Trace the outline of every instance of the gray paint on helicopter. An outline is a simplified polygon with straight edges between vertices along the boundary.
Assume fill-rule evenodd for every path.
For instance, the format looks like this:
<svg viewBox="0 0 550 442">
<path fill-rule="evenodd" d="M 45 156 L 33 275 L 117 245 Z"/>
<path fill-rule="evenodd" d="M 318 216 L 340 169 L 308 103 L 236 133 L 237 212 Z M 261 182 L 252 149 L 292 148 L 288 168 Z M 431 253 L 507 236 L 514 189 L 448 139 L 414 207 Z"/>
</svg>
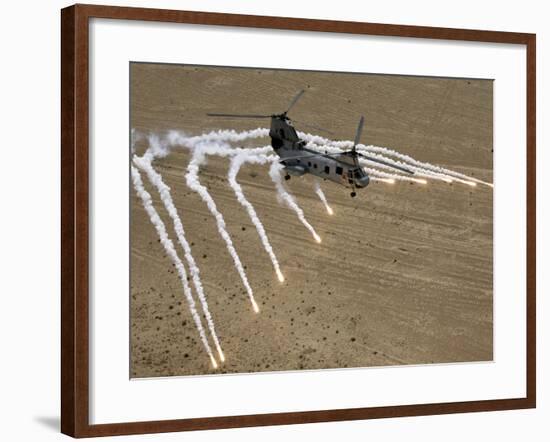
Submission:
<svg viewBox="0 0 550 442">
<path fill-rule="evenodd" d="M 362 157 L 385 165 L 410 174 L 415 173 L 407 168 L 395 165 L 357 151 L 356 147 L 360 140 L 365 117 L 360 117 L 352 149 L 337 153 L 322 153 L 307 148 L 304 140 L 300 139 L 291 121 L 287 114 L 303 94 L 305 90 L 300 90 L 292 100 L 286 111 L 280 114 L 267 115 L 255 114 L 238 114 L 208 113 L 207 116 L 239 118 L 271 118 L 271 124 L 269 134 L 272 146 L 286 172 L 285 179 L 289 180 L 291 176 L 301 176 L 308 173 L 323 179 L 331 181 L 352 189 L 351 196 L 356 196 L 355 190 L 367 187 L 370 181 L 369 176 L 358 162 L 358 158 Z"/>
</svg>

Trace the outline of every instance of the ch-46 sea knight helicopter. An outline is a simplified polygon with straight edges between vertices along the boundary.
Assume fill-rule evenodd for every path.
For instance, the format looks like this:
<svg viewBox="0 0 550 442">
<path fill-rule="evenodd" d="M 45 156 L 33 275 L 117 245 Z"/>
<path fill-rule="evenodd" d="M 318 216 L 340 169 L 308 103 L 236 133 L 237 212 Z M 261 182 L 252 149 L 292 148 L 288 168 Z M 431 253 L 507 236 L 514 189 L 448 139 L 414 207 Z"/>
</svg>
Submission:
<svg viewBox="0 0 550 442">
<path fill-rule="evenodd" d="M 358 158 L 361 157 L 410 174 L 415 174 L 410 170 L 361 153 L 356 151 L 356 146 L 359 142 L 364 123 L 364 117 L 361 115 L 353 146 L 351 150 L 335 153 L 323 153 L 306 148 L 306 141 L 299 138 L 290 118 L 286 115 L 305 92 L 301 90 L 295 96 L 284 113 L 270 115 L 252 114 L 240 114 L 210 113 L 206 115 L 216 117 L 249 118 L 271 118 L 271 125 L 269 135 L 271 139 L 271 144 L 286 172 L 285 179 L 289 180 L 291 176 L 300 176 L 309 173 L 323 179 L 332 181 L 351 189 L 351 197 L 356 197 L 356 189 L 365 188 L 370 182 L 369 176 L 359 164 Z"/>
</svg>

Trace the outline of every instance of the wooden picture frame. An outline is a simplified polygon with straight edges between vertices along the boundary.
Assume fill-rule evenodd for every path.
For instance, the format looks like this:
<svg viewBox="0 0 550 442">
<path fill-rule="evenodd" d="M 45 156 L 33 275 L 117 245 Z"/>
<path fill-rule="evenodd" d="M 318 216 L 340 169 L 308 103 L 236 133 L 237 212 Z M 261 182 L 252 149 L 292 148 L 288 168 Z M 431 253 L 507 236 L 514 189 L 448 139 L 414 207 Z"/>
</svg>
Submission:
<svg viewBox="0 0 550 442">
<path fill-rule="evenodd" d="M 535 156 L 536 110 L 535 106 L 536 38 L 533 34 L 366 23 L 183 11 L 87 5 L 75 5 L 61 10 L 61 145 L 61 317 L 61 432 L 74 437 L 85 437 L 274 425 L 294 424 L 379 418 L 533 408 L 536 403 L 536 221 Z M 91 17 L 121 20 L 134 20 L 292 30 L 449 40 L 460 40 L 474 42 L 511 43 L 526 46 L 527 134 L 527 265 L 526 396 L 506 399 L 378 407 L 216 417 L 90 425 L 89 420 L 89 303 L 88 293 L 89 235 L 89 143 L 89 72 L 89 21 Z"/>
</svg>

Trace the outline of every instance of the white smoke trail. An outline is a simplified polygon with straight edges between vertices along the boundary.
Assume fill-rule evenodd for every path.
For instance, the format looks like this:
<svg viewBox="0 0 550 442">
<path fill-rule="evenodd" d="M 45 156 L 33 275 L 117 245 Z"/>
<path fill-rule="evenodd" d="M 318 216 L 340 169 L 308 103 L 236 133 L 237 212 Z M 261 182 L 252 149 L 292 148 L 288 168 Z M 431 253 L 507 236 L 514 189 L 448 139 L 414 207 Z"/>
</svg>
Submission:
<svg viewBox="0 0 550 442">
<path fill-rule="evenodd" d="M 182 224 L 172 200 L 169 188 L 152 166 L 152 159 L 166 156 L 175 148 L 183 146 L 193 151 L 193 157 L 188 166 L 186 176 L 187 185 L 199 194 L 215 218 L 219 232 L 224 240 L 245 287 L 255 312 L 259 310 L 242 264 L 226 228 L 224 219 L 207 189 L 198 179 L 199 167 L 207 155 L 213 155 L 232 158 L 228 179 L 239 201 L 246 209 L 257 230 L 263 245 L 271 259 L 278 278 L 284 280 L 277 260 L 268 239 L 267 234 L 252 205 L 246 198 L 236 178 L 240 167 L 245 161 L 260 164 L 272 162 L 269 173 L 276 186 L 278 197 L 292 209 L 317 242 L 321 242 L 321 238 L 305 218 L 303 211 L 298 205 L 294 197 L 286 190 L 281 178 L 281 167 L 276 156 L 268 156 L 272 151 L 271 146 L 249 149 L 232 147 L 228 144 L 269 136 L 269 129 L 259 128 L 249 131 L 219 130 L 196 136 L 189 136 L 179 131 L 172 131 L 163 137 L 153 135 L 149 137 L 150 147 L 141 159 L 135 158 L 135 164 L 147 173 L 149 179 L 157 189 L 166 208 L 172 219 L 178 240 L 183 248 L 195 288 L 216 347 L 222 361 L 224 356 L 216 334 L 200 278 L 199 271 L 185 237 Z M 432 164 L 418 161 L 411 157 L 384 147 L 357 145 L 358 150 L 390 164 L 410 168 L 417 177 L 402 175 L 389 166 L 362 158 L 361 163 L 374 181 L 393 183 L 397 180 L 410 181 L 426 184 L 426 180 L 418 177 L 422 177 L 450 182 L 456 181 L 472 186 L 480 183 L 493 187 L 490 183 Z M 167 253 L 176 267 L 193 317 L 202 342 L 214 367 L 218 366 L 210 348 L 188 284 L 184 266 L 179 258 L 172 242 L 168 237 L 165 226 L 153 206 L 149 193 L 145 190 L 138 170 L 132 165 L 132 177 L 135 187 Z M 334 142 L 318 136 L 307 134 L 299 134 L 310 146 L 320 152 L 324 151 L 339 152 L 352 146 L 351 140 Z M 332 211 L 318 182 L 315 182 L 316 192 L 330 215 Z M 143 135 L 132 129 L 131 134 L 131 154 L 135 153 L 136 142 Z"/>
<path fill-rule="evenodd" d="M 177 254 L 173 243 L 168 235 L 164 224 L 153 205 L 151 196 L 144 188 L 140 173 L 136 167 L 132 165 L 131 168 L 132 181 L 135 189 L 142 202 L 143 206 L 148 214 L 151 222 L 154 226 L 160 239 L 162 245 L 175 266 L 182 284 L 184 293 L 192 316 L 204 347 L 209 356 L 214 369 L 218 366 L 210 347 L 199 315 L 196 309 L 195 303 L 190 288 L 188 284 L 186 271 L 182 262 Z"/>
<path fill-rule="evenodd" d="M 450 183 L 456 180 L 445 175 L 419 168 L 414 166 L 406 165 L 406 168 L 414 172 L 414 176 L 428 178 L 436 180 L 442 181 Z M 362 164 L 368 167 L 373 167 L 377 169 L 381 169 L 392 173 L 402 174 L 402 172 L 389 165 L 382 164 L 373 160 L 368 159 L 364 158 L 360 158 L 359 161 Z M 378 158 L 391 164 L 397 163 L 399 162 L 393 162 L 388 158 L 386 158 L 380 155 L 370 155 L 374 158 Z"/>
<path fill-rule="evenodd" d="M 370 157 L 384 161 L 388 163 L 388 165 L 379 163 L 374 160 L 364 158 L 360 158 L 359 162 L 364 165 L 369 166 L 371 171 L 373 167 L 378 171 L 379 169 L 386 170 L 391 175 L 399 175 L 402 173 L 390 165 L 394 165 L 400 167 L 404 167 L 414 172 L 414 175 L 427 178 L 448 182 L 458 181 L 470 185 L 475 184 L 469 181 L 466 181 L 429 170 L 403 163 L 375 153 L 369 153 Z M 331 146 L 322 146 L 310 142 L 307 146 L 320 152 L 326 151 L 332 153 L 338 153 L 342 152 L 342 148 Z M 398 179 L 407 181 L 420 182 L 424 183 L 425 180 L 414 178 L 396 178 Z"/>
<path fill-rule="evenodd" d="M 259 313 L 259 308 L 255 300 L 252 289 L 250 285 L 242 264 L 233 244 L 230 236 L 227 231 L 224 219 L 222 215 L 219 211 L 213 199 L 205 186 L 201 184 L 198 177 L 199 167 L 201 163 L 205 160 L 205 155 L 202 146 L 198 143 L 195 147 L 192 158 L 187 168 L 186 178 L 186 182 L 189 188 L 198 193 L 201 198 L 206 204 L 209 210 L 214 217 L 221 237 L 225 241 L 227 249 L 233 260 L 236 268 L 246 289 L 249 298 L 256 313 Z"/>
<path fill-rule="evenodd" d="M 431 171 L 443 176 L 449 177 L 454 180 L 472 186 L 472 182 L 486 185 L 492 187 L 492 184 L 476 178 L 448 169 L 429 163 L 419 161 L 407 155 L 398 152 L 394 150 L 383 147 L 370 145 L 358 146 L 359 150 L 363 150 L 370 153 L 380 153 L 393 156 L 400 159 L 407 164 L 411 164 L 425 170 Z"/>
<path fill-rule="evenodd" d="M 262 138 L 268 136 L 269 132 L 269 129 L 263 128 L 258 128 L 253 130 L 238 132 L 231 130 L 219 130 L 196 136 L 187 136 L 184 132 L 172 130 L 173 131 L 168 132 L 166 140 L 168 147 L 183 146 L 193 149 L 198 144 L 204 145 L 222 143 L 235 143 L 244 141 L 250 139 Z"/>
<path fill-rule="evenodd" d="M 169 215 L 172 220 L 177 239 L 183 250 L 189 269 L 196 292 L 198 297 L 217 351 L 221 361 L 225 362 L 225 357 L 220 344 L 210 312 L 200 277 L 200 271 L 192 254 L 190 246 L 186 238 L 184 229 L 180 218 L 171 196 L 170 187 L 165 184 L 161 176 L 154 168 L 151 163 L 152 157 L 151 152 L 149 149 L 142 158 L 135 156 L 133 160 L 135 165 L 145 172 L 150 182 L 155 186 L 164 205 Z"/>
<path fill-rule="evenodd" d="M 380 170 L 367 167 L 364 166 L 363 169 L 370 175 L 377 177 L 383 178 L 388 182 L 392 183 L 395 181 L 402 181 L 415 182 L 421 184 L 427 184 L 427 181 L 424 179 L 411 177 L 411 176 L 397 174 L 395 173 L 389 173 L 381 171 Z M 387 181 L 392 179 L 393 181 Z"/>
<path fill-rule="evenodd" d="M 475 182 L 466 180 L 446 174 L 428 169 L 397 161 L 379 154 L 369 152 L 368 155 L 373 158 L 378 159 L 397 166 L 404 167 L 414 172 L 415 176 L 422 176 L 431 179 L 443 181 L 448 183 L 457 182 L 472 186 L 476 186 Z M 396 171 L 390 166 L 384 165 L 368 159 L 362 158 L 360 161 L 383 169 Z"/>
<path fill-rule="evenodd" d="M 378 153 L 393 156 L 402 160 L 394 163 L 404 166 L 411 164 L 423 169 L 443 175 L 447 175 L 451 178 L 463 180 L 464 184 L 472 186 L 472 182 L 483 184 L 492 187 L 493 185 L 482 180 L 429 163 L 419 161 L 409 156 L 385 147 L 369 145 L 357 144 L 357 150 L 364 153 Z M 353 142 L 348 140 L 340 141 L 333 141 L 320 136 L 299 132 L 300 137 L 313 145 L 321 146 L 324 149 L 332 147 L 342 150 L 349 149 L 353 146 Z M 383 157 L 387 160 L 389 158 Z"/>
<path fill-rule="evenodd" d="M 395 180 L 391 178 L 383 178 L 374 176 L 370 176 L 370 181 L 375 182 L 382 182 L 390 184 L 395 184 Z"/>
<path fill-rule="evenodd" d="M 404 173 L 395 169 L 392 165 L 404 167 L 415 172 L 415 175 L 428 176 L 446 181 L 447 181 L 447 177 L 439 176 L 434 172 L 429 171 L 405 164 L 387 157 L 377 154 L 368 154 L 373 158 L 387 162 L 388 165 L 364 158 L 359 159 L 360 163 L 378 169 L 387 170 L 394 174 L 399 174 Z M 331 154 L 337 154 L 343 152 L 343 148 L 340 147 L 319 145 L 308 141 L 307 147 L 308 147 L 319 152 L 327 152 Z M 343 145 L 345 142 L 336 142 Z"/>
<path fill-rule="evenodd" d="M 409 156 L 385 147 L 369 145 L 357 144 L 357 150 L 373 155 L 382 154 L 396 157 L 402 161 L 397 161 L 382 155 L 378 155 L 381 159 L 397 165 L 404 165 L 415 171 L 417 175 L 449 182 L 455 181 L 472 186 L 478 183 L 493 187 L 493 184 L 429 163 L 419 161 Z M 211 142 L 238 142 L 256 138 L 267 137 L 270 129 L 264 128 L 258 128 L 253 130 L 238 132 L 231 130 L 219 130 L 196 136 L 189 137 L 179 131 L 170 131 L 166 138 L 166 144 L 170 148 L 180 145 L 191 147 L 198 143 Z M 299 132 L 300 137 L 309 143 L 309 147 L 316 148 L 320 151 L 325 150 L 333 152 L 351 148 L 353 142 L 348 140 L 338 141 L 333 141 L 317 135 Z M 384 165 L 376 164 L 376 168 L 384 168 Z"/>
<path fill-rule="evenodd" d="M 324 193 L 321 188 L 319 181 L 316 178 L 314 181 L 314 185 L 315 191 L 318 196 L 324 205 L 329 215 L 333 215 L 333 210 L 328 203 L 328 202 Z"/>
<path fill-rule="evenodd" d="M 287 192 L 282 182 L 281 177 L 281 171 L 284 167 L 274 160 L 271 166 L 269 172 L 270 176 L 276 187 L 280 199 L 286 203 L 288 207 L 294 210 L 300 220 L 303 224 L 311 233 L 316 241 L 320 244 L 321 239 L 309 222 L 306 219 L 303 211 L 296 202 L 293 196 Z"/>
<path fill-rule="evenodd" d="M 262 243 L 271 260 L 275 271 L 280 282 L 284 282 L 284 277 L 280 269 L 279 263 L 270 243 L 266 232 L 252 204 L 247 200 L 241 187 L 236 178 L 242 165 L 247 162 L 260 164 L 264 164 L 270 161 L 268 157 L 264 155 L 253 156 L 248 153 L 242 153 L 233 157 L 230 164 L 230 168 L 228 174 L 228 180 L 230 185 L 233 189 L 237 198 L 241 205 L 245 208 L 259 235 Z"/>
</svg>

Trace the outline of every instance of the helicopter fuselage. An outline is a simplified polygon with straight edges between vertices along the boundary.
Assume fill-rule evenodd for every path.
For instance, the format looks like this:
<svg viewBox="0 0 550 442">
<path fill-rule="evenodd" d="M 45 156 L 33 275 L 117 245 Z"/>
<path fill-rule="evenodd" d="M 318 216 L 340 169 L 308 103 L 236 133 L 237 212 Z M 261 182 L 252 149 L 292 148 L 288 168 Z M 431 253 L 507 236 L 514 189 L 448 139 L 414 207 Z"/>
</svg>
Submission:
<svg viewBox="0 0 550 442">
<path fill-rule="evenodd" d="M 377 155 L 369 155 L 364 152 L 357 152 L 357 146 L 360 142 L 364 119 L 364 115 L 360 118 L 355 137 L 351 150 L 335 153 L 323 153 L 307 148 L 307 143 L 299 137 L 287 115 L 305 91 L 301 90 L 295 95 L 287 109 L 282 114 L 242 114 L 220 113 L 207 113 L 208 116 L 238 118 L 271 118 L 270 134 L 272 147 L 279 157 L 286 171 L 285 179 L 290 179 L 290 176 L 299 176 L 309 173 L 325 180 L 329 180 L 347 187 L 352 188 L 351 197 L 356 196 L 355 189 L 366 187 L 370 181 L 369 176 L 359 163 L 359 157 L 383 165 L 387 168 L 391 168 L 414 175 L 414 171 L 394 161 L 389 161 Z"/>
<path fill-rule="evenodd" d="M 269 134 L 273 149 L 280 158 L 280 163 L 284 166 L 287 173 L 287 179 L 291 176 L 301 176 L 308 173 L 323 179 L 332 181 L 349 188 L 364 188 L 369 184 L 370 178 L 363 169 L 355 162 L 353 158 L 343 154 L 335 157 L 334 155 L 329 156 L 307 148 L 305 141 L 300 139 L 290 121 L 285 115 L 277 115 L 271 117 L 271 126 Z"/>
</svg>

